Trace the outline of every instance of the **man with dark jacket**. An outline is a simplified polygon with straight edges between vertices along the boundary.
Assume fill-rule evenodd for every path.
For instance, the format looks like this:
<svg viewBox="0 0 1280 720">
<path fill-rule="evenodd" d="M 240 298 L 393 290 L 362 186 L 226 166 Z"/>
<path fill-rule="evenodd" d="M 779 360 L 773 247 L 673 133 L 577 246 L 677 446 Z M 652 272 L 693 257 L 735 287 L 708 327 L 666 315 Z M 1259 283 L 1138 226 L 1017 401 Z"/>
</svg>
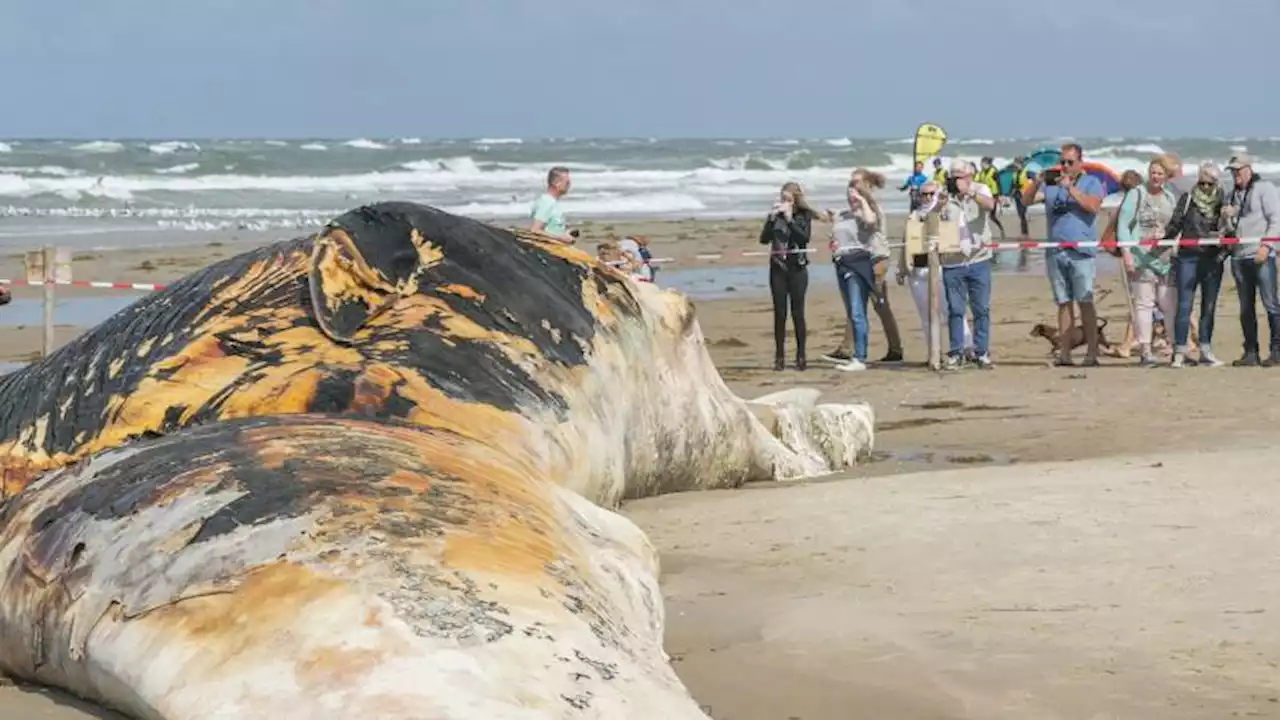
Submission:
<svg viewBox="0 0 1280 720">
<path fill-rule="evenodd" d="M 1261 238 L 1274 238 L 1280 235 L 1280 192 L 1274 184 L 1253 173 L 1251 156 L 1239 154 L 1227 165 L 1234 179 L 1234 187 L 1222 212 L 1226 229 L 1223 236 L 1240 239 L 1231 247 L 1232 269 L 1239 297 L 1241 326 L 1244 336 L 1244 355 L 1232 364 L 1238 367 L 1262 365 L 1268 367 L 1280 365 L 1280 300 L 1277 296 L 1277 269 L 1274 244 L 1261 242 Z M 1269 355 L 1260 362 L 1260 346 L 1255 303 L 1259 296 L 1267 316 L 1269 331 Z"/>
</svg>

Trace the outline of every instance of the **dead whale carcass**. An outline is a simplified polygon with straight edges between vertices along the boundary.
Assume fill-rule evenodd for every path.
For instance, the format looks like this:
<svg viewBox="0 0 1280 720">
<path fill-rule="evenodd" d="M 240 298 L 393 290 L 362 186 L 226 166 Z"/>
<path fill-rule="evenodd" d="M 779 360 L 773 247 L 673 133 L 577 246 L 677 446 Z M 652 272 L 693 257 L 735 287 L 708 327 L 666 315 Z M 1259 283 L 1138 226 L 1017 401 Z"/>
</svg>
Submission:
<svg viewBox="0 0 1280 720">
<path fill-rule="evenodd" d="M 635 283 L 586 254 L 533 235 L 516 234 L 420 205 L 384 202 L 337 217 L 321 234 L 255 250 L 211 266 L 141 300 L 40 362 L 0 379 L 0 460 L 4 471 L 3 496 L 16 492 L 40 472 L 143 437 L 219 420 L 284 413 L 322 412 L 404 420 L 417 426 L 447 430 L 496 446 L 519 445 L 539 460 L 546 476 L 607 507 L 625 496 L 734 485 L 750 480 L 811 475 L 842 467 L 871 450 L 873 417 L 867 405 L 751 407 L 729 390 L 710 361 L 689 300 L 678 294 Z M 759 415 L 772 425 L 785 425 L 797 432 L 771 434 Z"/>
<path fill-rule="evenodd" d="M 632 522 L 544 479 L 521 456 L 457 434 L 384 421 L 295 415 L 223 421 L 110 450 L 42 477 L 5 503 L 0 518 L 0 671 L 74 692 L 142 720 L 278 719 L 495 720 L 706 718 L 670 668 L 662 648 L 663 614 L 654 548 Z"/>
</svg>

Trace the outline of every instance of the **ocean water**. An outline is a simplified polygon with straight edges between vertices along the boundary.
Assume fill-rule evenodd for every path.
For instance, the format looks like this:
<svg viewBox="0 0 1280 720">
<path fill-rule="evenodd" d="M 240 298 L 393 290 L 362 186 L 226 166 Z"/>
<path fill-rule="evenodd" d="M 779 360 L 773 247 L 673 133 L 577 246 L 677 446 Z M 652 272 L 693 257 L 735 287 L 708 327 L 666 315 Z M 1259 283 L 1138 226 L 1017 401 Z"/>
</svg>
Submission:
<svg viewBox="0 0 1280 720">
<path fill-rule="evenodd" d="M 765 211 L 784 182 L 798 180 L 819 207 L 840 207 L 850 169 L 863 166 L 884 173 L 892 184 L 883 197 L 890 211 L 905 211 L 905 196 L 893 190 L 910 172 L 911 139 L 796 138 L 667 140 L 650 138 L 582 139 L 477 138 L 473 139 L 357 139 L 0 140 L 0 239 L 54 235 L 79 237 L 112 230 L 184 229 L 189 231 L 312 227 L 361 203 L 392 199 L 414 200 L 489 221 L 522 218 L 544 185 L 547 168 L 557 163 L 573 170 L 573 190 L 564 202 L 569 219 L 753 217 Z M 1280 138 L 1109 138 L 1081 138 L 1087 158 L 1107 163 L 1116 169 L 1143 168 L 1153 153 L 1176 150 L 1188 165 L 1207 159 L 1223 163 L 1235 152 L 1249 151 L 1262 174 L 1280 173 Z M 990 154 L 998 165 L 1041 146 L 1058 144 L 1062 138 L 955 138 L 943 153 L 974 160 Z"/>
</svg>

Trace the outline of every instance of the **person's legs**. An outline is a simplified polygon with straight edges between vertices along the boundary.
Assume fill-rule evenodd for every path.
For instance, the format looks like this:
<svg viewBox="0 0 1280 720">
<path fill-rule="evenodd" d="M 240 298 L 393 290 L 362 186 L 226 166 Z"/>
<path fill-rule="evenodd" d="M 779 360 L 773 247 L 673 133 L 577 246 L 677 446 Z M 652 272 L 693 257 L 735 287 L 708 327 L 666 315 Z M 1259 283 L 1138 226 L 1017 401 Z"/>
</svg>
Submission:
<svg viewBox="0 0 1280 720">
<path fill-rule="evenodd" d="M 805 318 L 805 306 L 808 282 L 808 274 L 807 267 L 791 268 L 788 274 L 788 292 L 796 342 L 796 361 L 798 369 L 805 369 L 806 361 L 806 350 L 807 328 Z"/>
<path fill-rule="evenodd" d="M 1019 193 L 1014 198 L 1016 209 L 1020 224 L 1020 232 L 1021 236 L 1025 237 L 1029 235 L 1029 229 L 1027 217 L 1027 207 L 1023 202 Z"/>
<path fill-rule="evenodd" d="M 1243 357 L 1234 364 L 1241 365 L 1257 364 L 1259 350 L 1257 321 L 1255 303 L 1257 288 L 1256 280 L 1257 274 L 1257 267 L 1252 258 L 1231 258 L 1232 270 L 1236 285 L 1239 303 L 1240 320 L 1243 337 Z"/>
<path fill-rule="evenodd" d="M 849 283 L 849 307 L 854 336 L 852 358 L 864 363 L 867 361 L 868 349 L 869 323 L 868 318 L 868 302 L 873 293 L 873 288 L 866 283 L 865 279 L 858 274 L 854 274 Z"/>
<path fill-rule="evenodd" d="M 1211 348 L 1216 308 L 1223 277 L 1223 261 L 1215 256 L 1203 256 L 1197 267 L 1201 297 L 1197 337 L 1202 360 L 1207 355 L 1214 360 Z"/>
<path fill-rule="evenodd" d="M 982 262 L 969 266 L 967 279 L 968 303 L 973 315 L 974 348 L 980 363 L 985 365 L 989 360 L 990 314 L 990 298 L 992 287 L 992 274 L 989 262 Z"/>
<path fill-rule="evenodd" d="M 887 258 L 876 261 L 876 265 L 878 269 L 875 275 L 877 279 L 874 295 L 870 298 L 885 334 L 888 347 L 888 352 L 882 361 L 894 361 L 901 360 L 903 355 L 902 343 L 897 322 L 890 305 L 888 296 L 887 269 L 889 262 Z"/>
<path fill-rule="evenodd" d="M 1165 330 L 1167 337 L 1173 337 L 1175 333 L 1176 307 L 1178 294 L 1169 277 L 1163 277 L 1155 285 L 1155 304 L 1162 311 Z"/>
<path fill-rule="evenodd" d="M 1280 300 L 1277 296 L 1277 265 L 1274 257 L 1269 257 L 1265 262 L 1257 266 L 1258 286 L 1258 293 L 1267 317 L 1269 336 L 1269 351 L 1266 365 L 1270 367 L 1280 365 Z"/>
<path fill-rule="evenodd" d="M 1072 289 L 1067 274 L 1068 261 L 1063 251 L 1046 251 L 1045 258 L 1046 274 L 1049 280 L 1053 299 L 1057 307 L 1059 338 L 1058 357 L 1059 363 L 1069 363 L 1071 351 L 1069 344 L 1070 332 L 1075 323 Z"/>
<path fill-rule="evenodd" d="M 1173 271 L 1177 299 L 1173 334 L 1175 355 L 1184 354 L 1187 349 L 1192 309 L 1196 288 L 1200 281 L 1200 258 L 1196 256 L 1180 256 L 1175 259 Z"/>
<path fill-rule="evenodd" d="M 1155 282 L 1148 279 L 1139 279 L 1131 283 L 1135 307 L 1135 334 L 1141 346 L 1144 359 L 1149 359 L 1151 352 L 1151 345 L 1153 338 L 1153 312 L 1155 305 Z"/>
<path fill-rule="evenodd" d="M 1087 348 L 1085 360 L 1086 364 L 1096 364 L 1099 352 L 1098 345 L 1098 327 L 1093 290 L 1096 273 L 1096 259 L 1090 256 L 1069 257 L 1072 294 L 1080 309 L 1080 319 Z"/>
<path fill-rule="evenodd" d="M 922 334 L 926 345 L 928 345 L 928 307 L 927 284 L 927 268 L 911 268 L 908 279 L 908 286 L 919 316 Z"/>
<path fill-rule="evenodd" d="M 769 279 L 773 310 L 775 350 L 775 370 L 781 370 L 784 366 L 788 291 L 787 271 L 771 262 L 769 272 Z"/>
<path fill-rule="evenodd" d="M 942 269 L 944 290 L 947 302 L 948 356 L 959 359 L 964 349 L 963 324 L 965 312 L 967 267 L 952 267 Z"/>
</svg>

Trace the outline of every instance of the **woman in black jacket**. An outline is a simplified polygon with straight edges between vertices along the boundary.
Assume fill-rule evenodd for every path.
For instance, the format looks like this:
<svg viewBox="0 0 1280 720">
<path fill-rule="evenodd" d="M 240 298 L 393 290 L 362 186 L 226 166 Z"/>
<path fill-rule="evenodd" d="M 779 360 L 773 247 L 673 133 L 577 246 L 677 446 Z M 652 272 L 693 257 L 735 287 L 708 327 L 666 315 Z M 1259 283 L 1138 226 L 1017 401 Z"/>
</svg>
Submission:
<svg viewBox="0 0 1280 720">
<path fill-rule="evenodd" d="M 1186 358 L 1191 329 L 1191 312 L 1197 287 L 1201 295 L 1198 332 L 1199 364 L 1216 366 L 1220 365 L 1211 348 L 1215 311 L 1223 274 L 1224 253 L 1221 245 L 1178 246 L 1174 264 L 1177 293 L 1177 310 L 1175 318 L 1174 365 L 1195 364 L 1190 358 Z M 1166 231 L 1165 238 L 1210 239 L 1220 237 L 1221 210 L 1226 199 L 1218 168 L 1209 162 L 1199 168 L 1196 186 L 1179 199 Z"/>
<path fill-rule="evenodd" d="M 807 202 L 799 185 L 789 181 L 781 190 L 779 203 L 774 205 L 766 219 L 759 238 L 760 243 L 770 245 L 769 281 L 773 304 L 775 351 L 774 370 L 783 370 L 785 363 L 785 338 L 788 303 L 794 325 L 797 349 L 796 354 L 796 368 L 803 371 L 806 367 L 805 349 L 806 329 L 804 304 L 808 283 L 808 263 L 807 250 L 813 221 L 821 217 Z"/>
</svg>

